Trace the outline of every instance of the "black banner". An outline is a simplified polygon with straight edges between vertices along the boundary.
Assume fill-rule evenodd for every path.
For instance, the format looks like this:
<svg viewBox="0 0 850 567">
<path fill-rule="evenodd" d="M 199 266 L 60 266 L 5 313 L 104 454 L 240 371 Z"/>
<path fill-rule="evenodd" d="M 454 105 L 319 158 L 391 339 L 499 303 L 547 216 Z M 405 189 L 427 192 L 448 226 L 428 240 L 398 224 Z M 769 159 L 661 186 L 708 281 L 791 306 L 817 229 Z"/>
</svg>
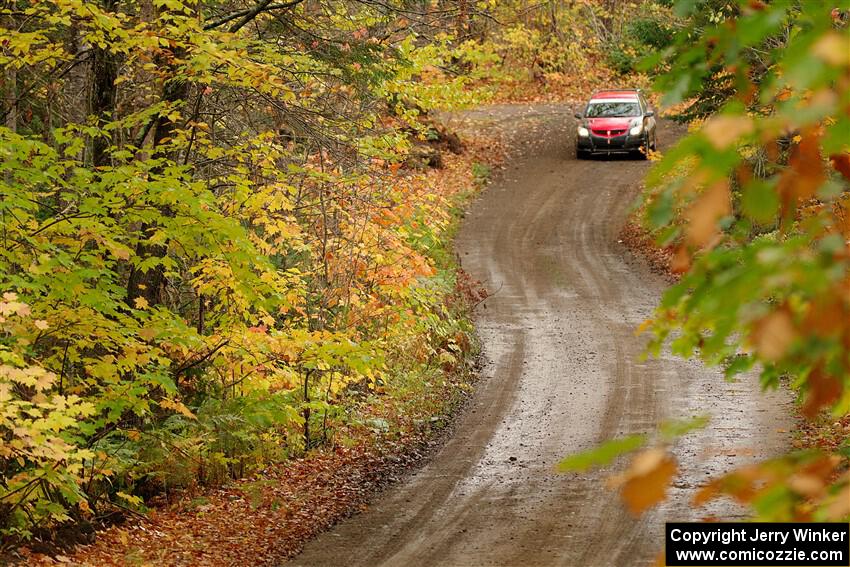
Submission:
<svg viewBox="0 0 850 567">
<path fill-rule="evenodd" d="M 666 523 L 666 564 L 670 567 L 700 567 L 704 566 L 765 567 L 785 566 L 816 567 L 850 567 L 850 523 L 765 523 L 719 522 L 715 523 Z"/>
</svg>

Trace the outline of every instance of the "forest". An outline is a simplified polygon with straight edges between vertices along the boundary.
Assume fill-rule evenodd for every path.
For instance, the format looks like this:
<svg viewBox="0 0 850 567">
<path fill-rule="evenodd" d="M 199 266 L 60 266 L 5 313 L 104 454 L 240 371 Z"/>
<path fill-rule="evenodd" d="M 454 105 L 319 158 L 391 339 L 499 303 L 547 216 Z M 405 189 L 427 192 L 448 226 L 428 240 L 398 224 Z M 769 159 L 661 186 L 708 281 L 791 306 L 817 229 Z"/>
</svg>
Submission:
<svg viewBox="0 0 850 567">
<path fill-rule="evenodd" d="M 581 105 L 598 88 L 626 85 L 643 89 L 665 118 L 688 130 L 676 144 L 645 156 L 652 162 L 630 222 L 673 280 L 652 317 L 635 330 L 648 341 L 646 356 L 697 358 L 729 379 L 755 371 L 763 388 L 792 392 L 796 439 L 784 454 L 704 480 L 694 504 L 729 496 L 767 521 L 850 521 L 850 33 L 850 6 L 846 1 L 762 0 L 288 0 L 1 0 L 0 5 L 0 225 L 0 563 L 164 564 L 155 547 L 179 538 L 178 516 L 210 527 L 197 541 L 223 548 L 172 564 L 271 565 L 297 553 L 306 540 L 361 508 L 400 462 L 415 466 L 474 393 L 482 352 L 473 315 L 496 290 L 464 271 L 453 241 L 476 197 L 497 181 L 511 157 L 510 143 L 491 132 L 459 133 L 448 127 L 444 117 L 503 103 Z M 567 474 L 625 459 L 628 466 L 613 479 L 628 509 L 639 514 L 663 500 L 678 471 L 671 446 L 707 421 L 695 416 L 565 455 L 559 467 Z M 254 535 L 238 544 L 212 543 L 235 489 Z M 128 543 L 126 527 L 156 521 L 162 538 Z M 262 542 L 267 523 L 277 543 Z"/>
</svg>

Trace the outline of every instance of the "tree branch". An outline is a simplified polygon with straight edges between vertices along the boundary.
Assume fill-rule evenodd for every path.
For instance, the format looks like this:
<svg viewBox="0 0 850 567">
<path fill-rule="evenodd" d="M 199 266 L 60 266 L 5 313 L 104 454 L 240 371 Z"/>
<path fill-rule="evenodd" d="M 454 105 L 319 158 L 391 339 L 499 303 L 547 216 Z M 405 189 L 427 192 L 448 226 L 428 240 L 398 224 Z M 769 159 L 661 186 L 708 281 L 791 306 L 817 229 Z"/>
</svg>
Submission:
<svg viewBox="0 0 850 567">
<path fill-rule="evenodd" d="M 260 0 L 260 2 L 252 8 L 233 13 L 218 20 L 212 22 L 204 26 L 204 30 L 209 30 L 214 29 L 237 19 L 242 18 L 229 29 L 229 32 L 234 33 L 243 27 L 261 13 L 267 11 L 286 9 L 291 8 L 303 2 L 305 0 L 291 0 L 287 2 L 275 4 L 271 4 L 271 0 Z"/>
</svg>

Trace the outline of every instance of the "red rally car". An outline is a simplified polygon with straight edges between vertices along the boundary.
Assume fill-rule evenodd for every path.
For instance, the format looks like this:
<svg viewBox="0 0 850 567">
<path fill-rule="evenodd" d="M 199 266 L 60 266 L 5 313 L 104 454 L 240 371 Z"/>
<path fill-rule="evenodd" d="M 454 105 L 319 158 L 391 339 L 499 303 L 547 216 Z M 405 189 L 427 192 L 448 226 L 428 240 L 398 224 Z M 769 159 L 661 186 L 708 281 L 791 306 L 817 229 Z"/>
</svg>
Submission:
<svg viewBox="0 0 850 567">
<path fill-rule="evenodd" d="M 656 123 L 654 112 L 639 89 L 625 89 L 621 90 L 604 90 L 596 92 L 588 102 L 583 113 L 574 114 L 578 121 L 576 141 L 576 157 L 580 159 L 595 154 L 635 153 L 647 158 L 646 148 L 656 150 Z"/>
</svg>

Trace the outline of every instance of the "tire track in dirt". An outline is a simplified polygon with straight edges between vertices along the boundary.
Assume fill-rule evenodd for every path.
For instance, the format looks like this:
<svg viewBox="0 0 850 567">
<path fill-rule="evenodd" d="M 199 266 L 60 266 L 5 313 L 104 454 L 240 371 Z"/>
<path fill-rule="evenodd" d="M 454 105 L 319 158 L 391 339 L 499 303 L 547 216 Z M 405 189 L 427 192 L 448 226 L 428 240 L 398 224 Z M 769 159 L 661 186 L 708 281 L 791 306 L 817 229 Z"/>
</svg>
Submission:
<svg viewBox="0 0 850 567">
<path fill-rule="evenodd" d="M 617 242 L 619 230 L 648 163 L 624 159 L 577 161 L 571 156 L 575 125 L 570 107 L 562 105 L 504 105 L 472 111 L 457 119 L 452 127 L 505 130 L 515 151 L 508 168 L 472 207 L 456 243 L 465 269 L 495 292 L 478 311 L 476 321 L 485 356 L 482 378 L 468 409 L 458 420 L 455 434 L 426 466 L 376 499 L 372 507 L 317 538 L 291 564 L 302 566 L 423 567 L 540 566 L 610 567 L 650 565 L 663 542 L 663 521 L 697 519 L 706 513 L 733 517 L 741 513 L 729 503 L 719 502 L 707 510 L 693 511 L 687 503 L 700 481 L 730 467 L 778 452 L 787 445 L 787 397 L 780 393 L 762 396 L 753 375 L 733 384 L 724 382 L 719 371 L 668 356 L 640 362 L 644 341 L 634 335 L 634 328 L 651 314 L 665 284 Z M 611 436 L 653 430 L 662 420 L 709 411 L 713 417 L 710 427 L 684 439 L 674 448 L 686 477 L 673 488 L 671 501 L 638 519 L 630 517 L 603 481 L 610 470 L 568 475 L 555 474 L 553 467 L 566 453 L 588 448 Z M 677 128 L 663 123 L 658 136 L 663 148 L 677 132 Z"/>
</svg>

